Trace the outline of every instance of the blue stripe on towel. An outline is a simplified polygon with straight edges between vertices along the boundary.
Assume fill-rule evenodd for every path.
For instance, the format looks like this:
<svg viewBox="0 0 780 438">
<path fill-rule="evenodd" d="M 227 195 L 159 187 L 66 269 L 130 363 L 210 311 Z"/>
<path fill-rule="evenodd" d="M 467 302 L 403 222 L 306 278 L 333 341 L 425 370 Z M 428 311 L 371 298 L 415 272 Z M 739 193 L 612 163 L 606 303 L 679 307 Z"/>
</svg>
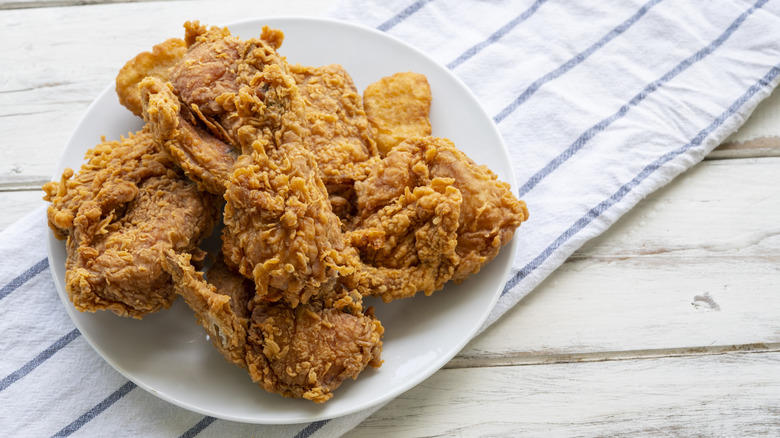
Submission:
<svg viewBox="0 0 780 438">
<path fill-rule="evenodd" d="M 216 419 L 215 417 L 205 416 L 205 417 L 184 433 L 178 438 L 193 438 L 214 422 Z"/>
<path fill-rule="evenodd" d="M 51 357 L 58 351 L 66 346 L 80 335 L 80 332 L 76 329 L 74 329 L 56 341 L 50 346 L 20 368 L 4 378 L 0 383 L 0 391 L 2 391 L 15 382 L 28 374 Z"/>
<path fill-rule="evenodd" d="M 387 31 L 393 27 L 406 19 L 415 13 L 428 3 L 429 3 L 433 0 L 419 0 L 414 3 L 406 8 L 396 15 L 377 27 L 378 30 L 383 31 Z"/>
<path fill-rule="evenodd" d="M 537 268 L 564 243 L 580 231 L 607 210 L 621 200 L 636 187 L 662 166 L 673 159 L 695 147 L 699 146 L 712 132 L 738 111 L 740 107 L 760 90 L 768 86 L 780 73 L 780 64 L 773 67 L 768 73 L 752 86 L 708 126 L 701 131 L 687 144 L 663 155 L 647 166 L 630 181 L 624 185 L 611 196 L 590 210 L 563 233 L 538 256 L 519 271 L 507 282 L 502 293 L 504 295 Z"/>
<path fill-rule="evenodd" d="M 526 101 L 544 84 L 561 76 L 582 62 L 595 52 L 623 33 L 641 18 L 654 6 L 663 0 L 651 0 L 640 8 L 634 15 L 616 27 L 595 43 L 575 56 L 555 70 L 536 80 L 527 88 L 510 104 L 506 107 L 494 117 L 494 122 L 499 123 Z"/>
<path fill-rule="evenodd" d="M 137 386 L 133 382 L 129 381 L 77 419 L 52 436 L 55 437 L 68 437 L 100 414 L 126 395 Z"/>
<path fill-rule="evenodd" d="M 536 0 L 536 2 L 523 12 L 490 36 L 484 41 L 473 46 L 466 51 L 453 61 L 446 65 L 448 69 L 453 69 L 458 66 L 498 40 L 509 32 L 518 25 L 523 22 L 536 12 L 536 10 L 548 0 Z"/>
<path fill-rule="evenodd" d="M 769 0 L 759 0 L 756 4 L 743 13 L 716 39 L 707 46 L 701 49 L 669 71 L 660 78 L 647 85 L 643 90 L 620 108 L 617 112 L 601 121 L 587 130 L 570 146 L 530 178 L 518 191 L 518 196 L 522 197 L 535 187 L 541 181 L 585 146 L 591 139 L 604 130 L 614 122 L 627 114 L 631 108 L 637 105 L 655 91 L 692 65 L 703 59 L 722 45 L 744 22 L 750 14 L 765 4 Z"/>
<path fill-rule="evenodd" d="M 311 423 L 299 432 L 294 438 L 308 438 L 316 432 L 326 424 L 327 424 L 329 420 L 322 420 L 316 421 Z"/>
<path fill-rule="evenodd" d="M 1 300 L 31 279 L 49 267 L 49 263 L 47 258 L 44 258 L 23 273 L 13 279 L 7 284 L 0 289 L 0 300 Z"/>
</svg>

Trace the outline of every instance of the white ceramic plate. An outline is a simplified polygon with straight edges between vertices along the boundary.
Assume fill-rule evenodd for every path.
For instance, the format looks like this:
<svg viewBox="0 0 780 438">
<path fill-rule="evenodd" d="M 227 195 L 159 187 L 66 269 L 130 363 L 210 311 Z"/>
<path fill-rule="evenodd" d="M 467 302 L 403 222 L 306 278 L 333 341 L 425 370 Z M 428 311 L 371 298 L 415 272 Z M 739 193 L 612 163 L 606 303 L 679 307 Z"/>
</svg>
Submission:
<svg viewBox="0 0 780 438">
<path fill-rule="evenodd" d="M 246 371 L 227 363 L 206 338 L 205 333 L 181 298 L 171 308 L 140 321 L 118 317 L 109 312 L 79 313 L 70 303 L 64 290 L 64 270 L 66 254 L 64 244 L 50 235 L 48 245 L 55 283 L 73 322 L 97 352 L 120 373 L 154 395 L 184 408 L 218 418 L 248 423 L 283 424 L 328 419 L 359 411 L 389 400 L 416 385 L 437 371 L 462 349 L 483 323 L 500 295 L 509 271 L 517 239 L 503 249 L 497 258 L 476 275 L 458 285 L 450 284 L 430 297 L 418 296 L 388 304 L 370 300 L 385 328 L 382 368 L 365 370 L 356 381 L 345 382 L 328 402 L 318 405 L 306 400 L 287 399 L 266 392 L 252 382 Z M 329 20 L 305 18 L 266 18 L 228 24 L 233 34 L 246 38 L 258 35 L 264 24 L 283 30 L 286 37 L 280 51 L 290 62 L 310 65 L 341 64 L 351 74 L 360 92 L 370 83 L 399 71 L 413 71 L 425 74 L 431 86 L 433 98 L 431 117 L 434 135 L 452 139 L 458 147 L 480 164 L 488 165 L 503 181 L 515 181 L 506 148 L 492 120 L 481 108 L 473 94 L 450 72 L 407 44 L 375 30 Z M 99 142 L 101 134 L 112 140 L 140 128 L 142 122 L 118 104 L 112 83 L 92 104 L 68 141 L 55 180 L 66 166 L 77 169 L 83 161 L 85 151 Z"/>
</svg>

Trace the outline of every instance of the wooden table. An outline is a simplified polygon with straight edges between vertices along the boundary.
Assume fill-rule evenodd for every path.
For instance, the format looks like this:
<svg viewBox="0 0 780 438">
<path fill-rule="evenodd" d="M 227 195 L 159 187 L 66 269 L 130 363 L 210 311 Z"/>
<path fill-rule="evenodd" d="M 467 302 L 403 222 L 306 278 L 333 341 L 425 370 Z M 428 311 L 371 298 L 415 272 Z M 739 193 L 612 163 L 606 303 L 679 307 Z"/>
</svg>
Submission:
<svg viewBox="0 0 780 438">
<path fill-rule="evenodd" d="M 645 200 L 603 235 L 585 245 L 529 296 L 465 348 L 445 368 L 373 415 L 347 436 L 503 436 L 530 435 L 579 436 L 629 434 L 689 436 L 712 435 L 735 436 L 780 436 L 780 138 L 780 91 L 761 104 L 749 121 L 703 162 Z M 101 2 L 89 0 L 0 0 L 0 212 L 0 231 L 42 204 L 40 187 L 52 174 L 67 138 L 91 101 L 112 81 L 119 67 L 136 53 L 181 32 L 181 24 L 189 18 L 215 24 L 260 15 L 319 15 L 329 0 L 254 2 Z"/>
</svg>

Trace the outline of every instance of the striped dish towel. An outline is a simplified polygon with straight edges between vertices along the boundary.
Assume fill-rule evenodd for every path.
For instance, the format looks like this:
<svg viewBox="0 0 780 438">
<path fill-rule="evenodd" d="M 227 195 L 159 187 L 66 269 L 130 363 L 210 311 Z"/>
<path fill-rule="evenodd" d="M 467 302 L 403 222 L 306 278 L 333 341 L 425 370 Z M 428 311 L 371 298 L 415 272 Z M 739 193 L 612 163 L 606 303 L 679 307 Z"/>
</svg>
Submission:
<svg viewBox="0 0 780 438">
<path fill-rule="evenodd" d="M 713 2 L 674 0 L 583 2 L 571 0 L 410 0 L 390 2 L 375 0 L 336 0 L 325 15 L 380 29 L 412 44 L 449 68 L 472 89 L 504 135 L 518 179 L 512 187 L 528 204 L 532 215 L 517 237 L 523 240 L 506 287 L 486 326 L 511 308 L 587 240 L 601 233 L 644 197 L 701 160 L 704 156 L 744 122 L 753 109 L 777 85 L 780 72 L 780 2 L 724 0 Z M 70 321 L 57 297 L 46 258 L 44 212 L 41 208 L 0 234 L 0 344 L 3 358 L 0 364 L 0 429 L 8 436 L 190 436 L 319 437 L 340 436 L 380 407 L 334 420 L 287 426 L 243 425 L 196 414 L 163 402 L 127 381 L 94 353 Z"/>
</svg>

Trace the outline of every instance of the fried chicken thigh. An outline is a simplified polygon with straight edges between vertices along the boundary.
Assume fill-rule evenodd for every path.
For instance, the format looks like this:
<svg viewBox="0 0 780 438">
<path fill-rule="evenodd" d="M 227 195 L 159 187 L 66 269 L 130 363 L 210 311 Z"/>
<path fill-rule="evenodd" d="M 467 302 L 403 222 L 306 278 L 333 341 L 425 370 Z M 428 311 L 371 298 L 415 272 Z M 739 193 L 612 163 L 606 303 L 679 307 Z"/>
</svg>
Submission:
<svg viewBox="0 0 780 438">
<path fill-rule="evenodd" d="M 500 248 L 510 240 L 515 230 L 528 217 L 525 203 L 516 199 L 506 183 L 498 181 L 496 175 L 484 166 L 478 166 L 447 139 L 422 137 L 407 140 L 392 149 L 364 181 L 356 183 L 358 212 L 347 233 L 349 241 L 358 251 L 362 266 L 342 281 L 349 287 L 356 287 L 364 295 L 379 295 L 386 301 L 412 296 L 419 291 L 429 294 L 441 288 L 449 280 L 460 281 L 477 272 L 486 263 L 496 256 Z"/>
<path fill-rule="evenodd" d="M 104 142 L 87 153 L 88 161 L 74 178 L 71 169 L 66 170 L 61 181 L 45 185 L 46 199 L 52 202 L 48 210 L 49 224 L 59 238 L 67 238 L 66 290 L 75 307 L 82 311 L 110 310 L 119 315 L 137 318 L 170 306 L 175 295 L 170 276 L 160 266 L 158 253 L 166 249 L 195 254 L 198 258 L 202 256 L 197 247 L 201 240 L 211 232 L 219 213 L 219 201 L 203 194 L 175 168 L 167 155 L 157 147 L 148 130 L 144 129 L 118 142 Z"/>
</svg>

